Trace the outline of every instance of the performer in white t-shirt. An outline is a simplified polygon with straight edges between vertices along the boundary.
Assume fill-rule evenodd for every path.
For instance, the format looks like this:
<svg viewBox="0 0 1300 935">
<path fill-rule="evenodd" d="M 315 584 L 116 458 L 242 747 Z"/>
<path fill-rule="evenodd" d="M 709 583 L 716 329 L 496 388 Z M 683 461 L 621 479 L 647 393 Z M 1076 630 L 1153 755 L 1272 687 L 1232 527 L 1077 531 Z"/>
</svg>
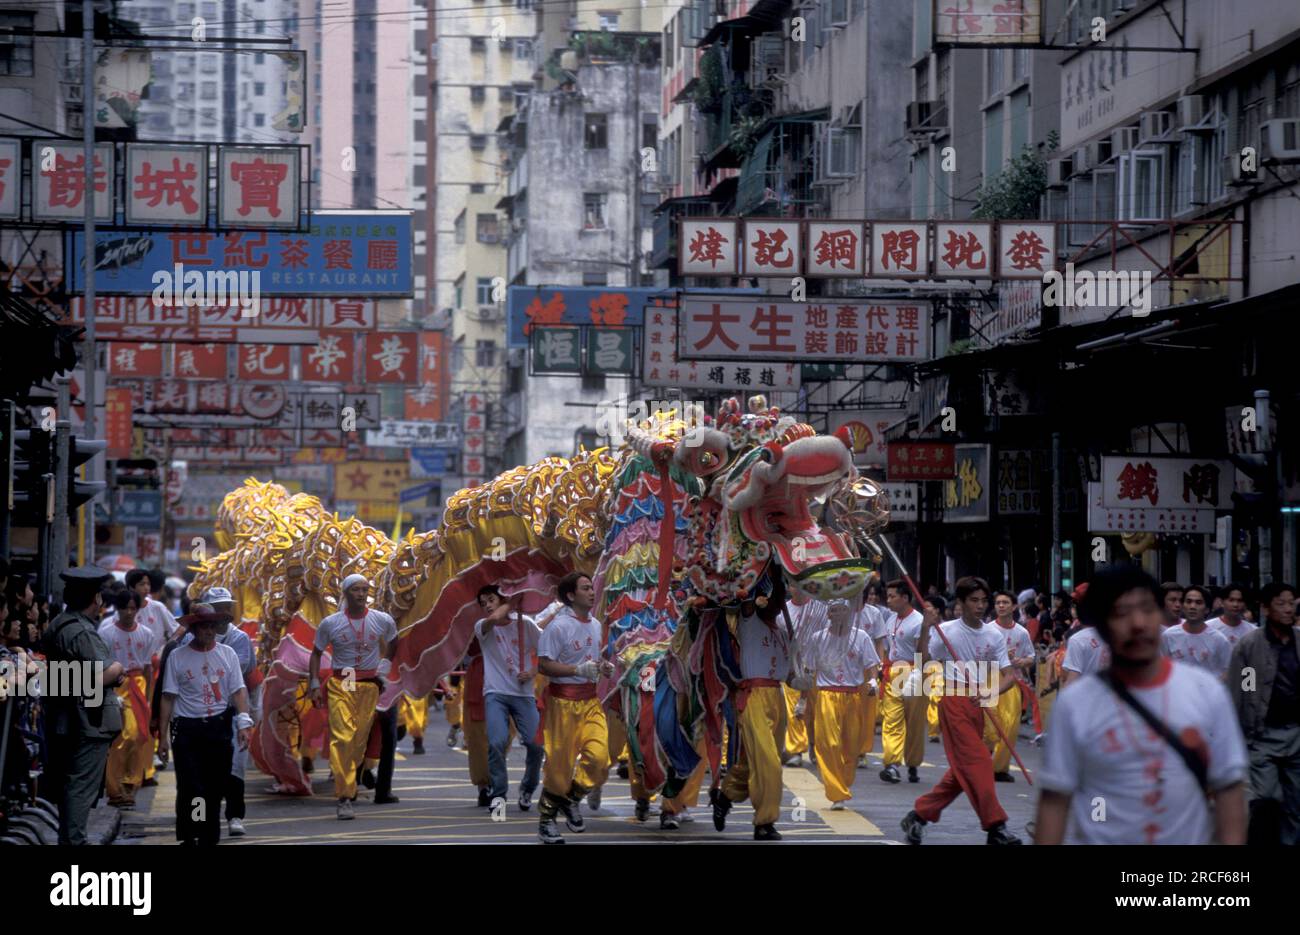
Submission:
<svg viewBox="0 0 1300 935">
<path fill-rule="evenodd" d="M 993 755 L 994 780 L 1001 782 L 1015 782 L 1009 770 L 1013 749 L 1018 738 L 1022 708 L 1033 691 L 1025 676 L 1037 658 L 1027 628 L 1014 621 L 1015 597 L 1008 591 L 996 591 L 994 597 L 995 619 L 990 625 L 1006 639 L 1008 655 L 1013 668 L 1016 684 L 1000 695 L 996 709 L 992 712 L 1010 745 L 1003 742 L 994 731 L 986 732 L 986 740 L 995 744 Z"/>
<path fill-rule="evenodd" d="M 101 623 L 98 631 L 109 651 L 110 660 L 122 664 L 125 678 L 115 689 L 122 705 L 123 729 L 111 745 L 105 771 L 105 784 L 110 806 L 132 808 L 136 790 L 142 786 L 148 768 L 152 762 L 154 742 L 149 727 L 151 718 L 147 679 L 153 653 L 154 633 L 139 622 L 139 611 L 144 600 L 135 590 L 115 592 L 113 599 L 117 615 L 114 621 Z"/>
<path fill-rule="evenodd" d="M 1110 651 L 1095 627 L 1084 625 L 1067 638 L 1065 655 L 1061 664 L 1062 674 L 1062 689 L 1066 688 L 1077 678 L 1100 670 L 1108 666 L 1110 661 Z"/>
<path fill-rule="evenodd" d="M 1225 637 L 1234 648 L 1237 642 L 1257 627 L 1255 623 L 1245 620 L 1242 615 L 1246 607 L 1245 590 L 1241 585 L 1230 583 L 1219 590 L 1219 598 L 1222 604 L 1220 615 L 1208 620 L 1208 626 Z"/>
<path fill-rule="evenodd" d="M 1137 566 L 1125 563 L 1101 569 L 1093 578 L 1080 610 L 1084 620 L 1094 625 L 1113 652 L 1110 671 L 1085 675 L 1056 701 L 1044 765 L 1036 776 L 1041 790 L 1035 832 L 1036 844 L 1149 844 L 1244 844 L 1246 835 L 1245 781 L 1248 765 L 1244 743 L 1225 687 L 1211 674 L 1160 655 L 1164 611 L 1157 599 L 1161 587 Z M 1206 768 L 1206 790 L 1185 760 L 1108 682 L 1112 673 L 1144 708 L 1161 721 Z M 1213 815 L 1205 793 L 1214 797 Z"/>
<path fill-rule="evenodd" d="M 1203 618 L 1211 600 L 1209 590 L 1199 585 L 1191 585 L 1184 589 L 1182 607 L 1184 618 L 1180 624 L 1166 628 L 1162 634 L 1162 652 L 1176 661 L 1194 665 L 1204 669 L 1221 680 L 1225 677 L 1232 653 L 1232 645 L 1225 636 L 1208 626 Z"/>
<path fill-rule="evenodd" d="M 899 764 L 906 763 L 909 782 L 919 782 L 918 768 L 923 761 L 928 730 L 927 715 L 929 700 L 924 694 L 918 661 L 920 654 L 918 643 L 922 634 L 923 618 L 921 613 L 913 608 L 911 592 L 903 579 L 895 579 L 886 584 L 886 604 L 893 615 L 889 639 L 888 655 L 883 675 L 882 722 L 883 769 L 879 775 L 883 782 L 901 783 Z"/>
<path fill-rule="evenodd" d="M 475 624 L 475 635 L 481 648 L 484 668 L 483 685 L 489 764 L 489 806 L 494 817 L 503 805 L 508 791 L 506 758 L 511 720 L 526 750 L 525 774 L 519 789 L 518 806 L 522 812 L 530 809 L 539 780 L 544 747 L 534 742 L 539 720 L 534 688 L 534 657 L 542 631 L 532 617 L 520 613 L 505 600 L 496 585 L 486 585 L 478 591 L 477 600 L 486 615 Z"/>
</svg>

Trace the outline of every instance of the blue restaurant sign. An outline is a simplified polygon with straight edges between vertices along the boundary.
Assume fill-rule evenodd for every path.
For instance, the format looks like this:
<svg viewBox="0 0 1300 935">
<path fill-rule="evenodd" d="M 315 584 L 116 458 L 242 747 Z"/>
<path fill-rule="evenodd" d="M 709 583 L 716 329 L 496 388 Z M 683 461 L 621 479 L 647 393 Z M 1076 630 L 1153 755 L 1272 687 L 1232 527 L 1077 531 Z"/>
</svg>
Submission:
<svg viewBox="0 0 1300 935">
<path fill-rule="evenodd" d="M 307 232 L 221 230 L 97 231 L 95 256 L 96 290 L 100 295 L 151 295 L 155 289 L 154 274 L 181 265 L 188 271 L 259 272 L 261 295 L 322 296 L 408 297 L 413 295 L 413 248 L 412 215 L 408 212 L 388 212 L 314 212 Z M 73 233 L 70 293 L 84 293 L 83 260 L 84 233 Z"/>
</svg>

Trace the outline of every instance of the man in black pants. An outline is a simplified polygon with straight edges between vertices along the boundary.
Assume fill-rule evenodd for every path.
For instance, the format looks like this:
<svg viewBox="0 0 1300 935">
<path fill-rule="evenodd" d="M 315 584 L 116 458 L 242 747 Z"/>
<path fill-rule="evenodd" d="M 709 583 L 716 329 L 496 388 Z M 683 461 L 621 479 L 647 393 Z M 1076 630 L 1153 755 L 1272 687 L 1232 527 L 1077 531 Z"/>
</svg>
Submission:
<svg viewBox="0 0 1300 935">
<path fill-rule="evenodd" d="M 240 749 L 247 749 L 252 723 L 240 663 L 234 650 L 216 641 L 217 628 L 231 619 L 229 614 L 215 611 L 210 605 L 197 603 L 181 622 L 193 635 L 193 640 L 171 651 L 164 674 L 159 746 L 160 752 L 174 743 L 177 781 L 177 838 L 184 844 L 217 844 L 220 838 L 220 806 L 230 772 L 233 755 L 232 724 L 236 730 Z"/>
</svg>

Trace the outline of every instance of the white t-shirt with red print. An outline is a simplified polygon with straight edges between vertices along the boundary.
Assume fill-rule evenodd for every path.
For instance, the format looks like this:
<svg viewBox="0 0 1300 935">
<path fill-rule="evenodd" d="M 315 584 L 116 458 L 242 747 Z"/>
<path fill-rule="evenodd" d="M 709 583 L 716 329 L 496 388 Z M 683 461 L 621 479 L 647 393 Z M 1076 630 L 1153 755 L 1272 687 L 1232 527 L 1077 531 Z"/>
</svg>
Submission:
<svg viewBox="0 0 1300 935">
<path fill-rule="evenodd" d="M 1221 679 L 1226 672 L 1231 658 L 1232 645 L 1223 635 L 1207 626 L 1198 633 L 1189 632 L 1185 623 L 1167 628 L 1162 633 L 1162 652 L 1176 661 L 1196 665 Z"/>
<path fill-rule="evenodd" d="M 163 683 L 163 693 L 175 696 L 174 717 L 203 718 L 222 714 L 230 704 L 234 694 L 245 687 L 239 659 L 234 650 L 223 644 L 215 643 L 205 651 L 199 650 L 191 643 L 174 649 L 168 657 Z"/>
<path fill-rule="evenodd" d="M 475 634 L 479 641 L 484 662 L 483 694 L 494 693 L 527 697 L 534 694 L 533 679 L 520 683 L 517 674 L 532 669 L 532 653 L 537 649 L 542 631 L 529 615 L 512 615 L 509 620 L 494 627 L 485 634 L 486 619 L 480 619 L 475 626 Z M 523 642 L 523 657 L 520 656 L 521 621 Z"/>
<path fill-rule="evenodd" d="M 821 631 L 811 640 L 807 655 L 810 665 L 816 669 L 816 682 L 819 687 L 858 687 L 865 681 L 865 669 L 881 664 L 873 643 L 864 630 L 850 626 L 843 635 L 838 635 L 829 627 Z"/>
<path fill-rule="evenodd" d="M 592 615 L 585 622 L 578 619 L 571 607 L 564 607 L 541 632 L 536 654 L 558 663 L 575 666 L 585 661 L 599 661 L 601 654 L 601 623 Z M 564 684 L 591 684 L 588 680 L 575 676 L 549 677 L 550 682 Z"/>
<path fill-rule="evenodd" d="M 148 627 L 140 623 L 138 617 L 131 630 L 124 630 L 114 622 L 100 624 L 98 634 L 108 647 L 111 660 L 119 663 L 127 670 L 149 670 L 155 643 L 155 633 Z"/>
<path fill-rule="evenodd" d="M 783 681 L 789 676 L 788 636 L 779 617 L 773 626 L 768 626 L 756 614 L 741 619 L 736 632 L 740 650 L 740 668 L 743 679 L 761 678 Z"/>
<path fill-rule="evenodd" d="M 1242 620 L 1235 626 L 1230 625 L 1221 617 L 1216 617 L 1207 621 L 1208 628 L 1223 635 L 1228 641 L 1230 646 L 1234 646 L 1237 642 L 1255 629 L 1257 624 Z"/>
<path fill-rule="evenodd" d="M 1096 672 L 1108 666 L 1110 662 L 1110 650 L 1094 627 L 1079 628 L 1067 641 L 1066 652 L 1060 668 L 1083 675 Z"/>
<path fill-rule="evenodd" d="M 1054 704 L 1044 764 L 1035 776 L 1040 787 L 1072 795 L 1066 842 L 1084 844 L 1174 844 L 1197 845 L 1209 843 L 1213 831 L 1210 812 L 1195 776 L 1169 744 L 1157 734 L 1097 674 L 1078 679 Z M 1201 753 L 1207 762 L 1210 789 L 1217 791 L 1247 779 L 1248 760 L 1240 728 L 1227 690 L 1213 675 L 1197 667 L 1162 658 L 1160 675 L 1148 686 L 1130 686 L 1131 693 L 1151 712 L 1163 720 L 1188 747 Z"/>
</svg>

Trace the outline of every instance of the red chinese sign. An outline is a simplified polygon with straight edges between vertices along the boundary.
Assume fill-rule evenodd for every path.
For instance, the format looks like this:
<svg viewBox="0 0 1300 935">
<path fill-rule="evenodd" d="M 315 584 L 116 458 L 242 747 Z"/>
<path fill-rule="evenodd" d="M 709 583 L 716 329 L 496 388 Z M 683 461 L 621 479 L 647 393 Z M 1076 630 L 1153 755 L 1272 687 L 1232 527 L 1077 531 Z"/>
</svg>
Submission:
<svg viewBox="0 0 1300 935">
<path fill-rule="evenodd" d="M 845 276 L 862 277 L 865 269 L 865 224 L 860 221 L 808 221 L 807 225 L 807 258 L 805 267 L 807 275 L 817 277 L 841 277 Z"/>
<path fill-rule="evenodd" d="M 238 349 L 238 377 L 243 380 L 272 381 L 292 380 L 290 349 L 283 345 L 241 345 Z"/>
<path fill-rule="evenodd" d="M 219 222 L 221 226 L 238 227 L 297 227 L 299 220 L 299 191 L 301 172 L 301 152 L 297 148 L 273 147 L 227 147 L 221 149 L 219 161 Z"/>
<path fill-rule="evenodd" d="M 108 347 L 108 374 L 112 377 L 163 377 L 165 345 L 145 343 L 121 343 L 109 342 Z"/>
<path fill-rule="evenodd" d="M 321 331 L 315 346 L 304 346 L 301 350 L 301 366 L 302 380 L 310 382 L 332 382 L 349 383 L 354 380 L 355 338 L 353 333 L 344 331 Z"/>
<path fill-rule="evenodd" d="M 81 143 L 55 143 L 34 140 L 32 162 L 34 187 L 32 203 L 32 215 L 35 220 L 74 220 L 84 217 L 86 191 L 85 164 Z M 113 219 L 112 181 L 114 173 L 114 147 L 110 144 L 96 144 L 94 159 L 94 207 L 96 220 L 109 221 Z"/>
<path fill-rule="evenodd" d="M 0 218 L 16 218 L 20 216 L 22 167 L 21 160 L 21 141 L 11 138 L 0 138 Z"/>
<path fill-rule="evenodd" d="M 681 218 L 679 222 L 679 263 L 678 270 L 681 275 L 712 275 L 733 276 L 737 274 L 740 252 L 738 248 L 738 226 L 737 220 Z"/>
<path fill-rule="evenodd" d="M 1231 461 L 1148 455 L 1104 456 L 1102 462 L 1103 505 L 1107 508 L 1137 508 L 1231 510 L 1235 471 Z"/>
<path fill-rule="evenodd" d="M 1049 223 L 1023 222 L 1002 222 L 999 226 L 999 270 L 1003 278 L 1042 279 L 1046 273 L 1054 269 L 1056 252 L 1056 225 Z"/>
<path fill-rule="evenodd" d="M 105 402 L 105 436 L 108 442 L 106 456 L 110 459 L 131 458 L 133 445 L 132 398 L 131 390 L 127 388 L 111 388 L 107 390 Z"/>
<path fill-rule="evenodd" d="M 803 267 L 801 248 L 801 221 L 763 220 L 744 221 L 744 238 L 743 265 L 745 275 L 788 277 L 800 275 Z"/>
<path fill-rule="evenodd" d="M 944 222 L 935 224 L 934 259 L 936 276 L 962 276 L 973 279 L 987 279 L 992 277 L 994 258 L 993 229 L 990 223 Z"/>
<path fill-rule="evenodd" d="M 125 216 L 129 224 L 161 222 L 171 225 L 204 225 L 207 220 L 208 171 L 207 147 L 152 144 L 129 144 L 126 156 L 127 167 Z"/>
<path fill-rule="evenodd" d="M 364 338 L 365 382 L 372 383 L 416 384 L 420 365 L 419 333 L 414 332 L 374 332 Z"/>
<path fill-rule="evenodd" d="M 686 388 L 768 391 L 775 390 L 797 391 L 800 387 L 801 369 L 797 363 L 770 364 L 749 362 L 745 360 L 679 359 L 676 346 L 678 311 L 672 299 L 655 299 L 655 305 L 645 309 L 646 327 L 642 350 L 643 379 L 647 386 Z"/>
<path fill-rule="evenodd" d="M 871 275 L 878 278 L 923 278 L 929 274 L 929 250 L 928 225 L 922 222 L 883 222 L 872 224 L 871 259 Z"/>
<path fill-rule="evenodd" d="M 952 443 L 934 442 L 889 442 L 887 453 L 887 480 L 892 481 L 935 480 L 947 480 L 955 477 L 955 447 Z"/>
<path fill-rule="evenodd" d="M 228 376 L 227 355 L 228 348 L 223 344 L 195 344 L 175 347 L 172 373 L 178 378 L 193 379 L 226 380 Z"/>
<path fill-rule="evenodd" d="M 913 361 L 929 359 L 930 305 L 924 302 L 793 302 L 730 296 L 683 296 L 679 317 L 677 354 L 680 359 L 705 358 L 812 362 Z"/>
<path fill-rule="evenodd" d="M 1042 24 L 1042 0 L 931 0 L 933 4 L 934 41 L 936 45 L 979 46 L 990 44 L 1035 44 L 1041 42 Z"/>
<path fill-rule="evenodd" d="M 442 421 L 446 388 L 446 362 L 444 358 L 444 333 L 439 330 L 420 333 L 420 356 L 417 386 L 406 391 L 404 419 L 419 421 Z"/>
</svg>

